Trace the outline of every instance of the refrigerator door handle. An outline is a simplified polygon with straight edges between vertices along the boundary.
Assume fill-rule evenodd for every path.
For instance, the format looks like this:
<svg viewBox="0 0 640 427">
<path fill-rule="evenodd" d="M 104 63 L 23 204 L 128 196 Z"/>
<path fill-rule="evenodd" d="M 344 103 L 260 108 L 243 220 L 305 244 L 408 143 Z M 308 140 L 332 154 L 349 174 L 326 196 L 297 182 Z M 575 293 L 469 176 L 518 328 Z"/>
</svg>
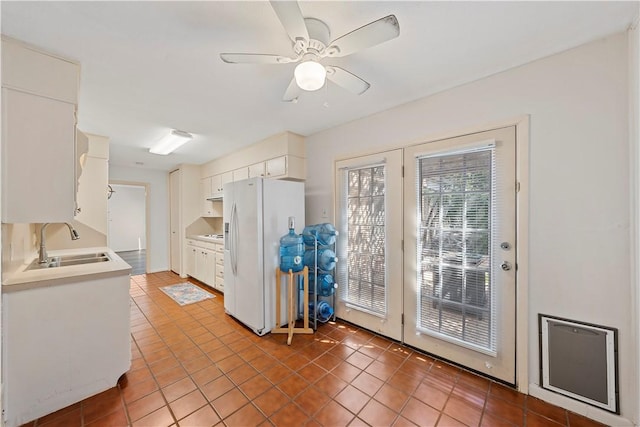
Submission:
<svg viewBox="0 0 640 427">
<path fill-rule="evenodd" d="M 235 201 L 232 207 L 231 222 L 232 231 L 231 229 L 231 246 L 230 250 L 231 256 L 231 264 L 233 275 L 237 277 L 237 249 L 238 243 L 237 241 L 239 233 L 238 232 L 238 226 L 237 207 Z"/>
<path fill-rule="evenodd" d="M 235 201 L 232 206 L 231 211 L 229 222 L 230 231 L 229 236 L 229 249 L 230 261 L 232 274 L 234 270 L 233 266 L 234 254 L 234 240 L 233 242 L 234 234 L 234 230 L 235 226 L 234 221 L 234 217 Z"/>
</svg>

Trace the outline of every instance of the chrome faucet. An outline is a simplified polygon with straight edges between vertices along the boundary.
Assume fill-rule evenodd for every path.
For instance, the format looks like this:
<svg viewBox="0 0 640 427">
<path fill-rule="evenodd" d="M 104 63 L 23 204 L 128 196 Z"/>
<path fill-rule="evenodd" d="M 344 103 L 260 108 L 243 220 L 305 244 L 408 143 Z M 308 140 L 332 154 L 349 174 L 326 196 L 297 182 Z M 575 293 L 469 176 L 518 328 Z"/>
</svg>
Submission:
<svg viewBox="0 0 640 427">
<path fill-rule="evenodd" d="M 40 232 L 40 239 L 39 262 L 40 264 L 44 264 L 48 262 L 48 257 L 46 249 L 45 236 L 45 230 L 50 223 L 46 223 L 41 226 Z M 78 232 L 73 228 L 71 224 L 67 223 L 63 223 L 69 228 L 70 234 L 72 240 L 78 240 L 80 237 Z"/>
</svg>

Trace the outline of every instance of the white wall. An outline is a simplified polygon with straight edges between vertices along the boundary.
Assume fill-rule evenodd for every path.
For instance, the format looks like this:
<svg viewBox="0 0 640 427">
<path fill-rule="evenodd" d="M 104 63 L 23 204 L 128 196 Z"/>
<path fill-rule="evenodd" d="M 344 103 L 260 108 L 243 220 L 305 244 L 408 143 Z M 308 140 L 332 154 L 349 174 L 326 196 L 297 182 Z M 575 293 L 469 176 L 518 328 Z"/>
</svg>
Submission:
<svg viewBox="0 0 640 427">
<path fill-rule="evenodd" d="M 142 249 L 146 249 L 146 201 L 145 186 L 120 185 L 112 184 L 113 192 L 111 197 L 108 201 L 108 246 L 115 251 L 128 251 Z"/>
<path fill-rule="evenodd" d="M 635 305 L 633 311 L 633 324 L 636 328 L 636 346 L 635 359 L 637 366 L 637 372 L 640 372 L 640 273 L 638 259 L 640 248 L 640 235 L 639 231 L 640 217 L 640 111 L 640 36 L 639 17 L 636 18 L 633 25 L 629 32 L 629 108 L 630 148 L 631 152 L 630 161 L 632 173 L 632 185 L 630 197 L 633 202 L 632 209 L 634 242 L 633 249 L 630 254 L 632 263 L 635 268 L 631 273 L 631 277 L 636 286 L 632 294 Z M 635 382 L 636 392 L 640 397 L 640 373 Z M 636 420 L 640 420 L 640 402 L 636 402 Z"/>
<path fill-rule="evenodd" d="M 166 271 L 169 270 L 169 218 L 168 189 L 168 173 L 164 171 L 153 170 L 110 165 L 109 172 L 109 181 L 126 181 L 149 184 L 149 195 L 150 203 L 149 228 L 150 232 L 147 238 L 148 253 L 150 256 L 147 268 L 148 272 Z"/>
<path fill-rule="evenodd" d="M 537 315 L 541 313 L 618 328 L 621 408 L 623 417 L 633 419 L 639 397 L 633 384 L 637 379 L 637 362 L 633 357 L 636 348 L 630 294 L 632 290 L 630 250 L 630 188 L 627 85 L 627 34 L 620 34 L 465 85 L 359 120 L 309 136 L 306 140 L 308 164 L 306 223 L 322 222 L 321 209 L 333 210 L 333 163 L 336 159 L 429 140 L 435 137 L 524 115 L 530 114 L 529 195 L 529 278 L 528 310 L 529 378 L 518 379 L 536 388 L 539 374 Z M 554 396 L 544 396 L 553 403 L 560 404 L 564 401 Z"/>
</svg>

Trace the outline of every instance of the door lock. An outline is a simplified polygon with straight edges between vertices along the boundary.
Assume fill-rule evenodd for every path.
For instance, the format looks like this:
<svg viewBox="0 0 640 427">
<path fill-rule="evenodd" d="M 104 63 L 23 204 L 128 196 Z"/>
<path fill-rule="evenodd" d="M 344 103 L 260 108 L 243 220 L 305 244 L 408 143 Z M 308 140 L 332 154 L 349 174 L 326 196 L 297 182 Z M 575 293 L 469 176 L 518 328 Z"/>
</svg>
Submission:
<svg viewBox="0 0 640 427">
<path fill-rule="evenodd" d="M 512 264 L 510 262 L 504 261 L 503 261 L 501 265 L 502 270 L 504 271 L 508 271 L 512 269 Z"/>
</svg>

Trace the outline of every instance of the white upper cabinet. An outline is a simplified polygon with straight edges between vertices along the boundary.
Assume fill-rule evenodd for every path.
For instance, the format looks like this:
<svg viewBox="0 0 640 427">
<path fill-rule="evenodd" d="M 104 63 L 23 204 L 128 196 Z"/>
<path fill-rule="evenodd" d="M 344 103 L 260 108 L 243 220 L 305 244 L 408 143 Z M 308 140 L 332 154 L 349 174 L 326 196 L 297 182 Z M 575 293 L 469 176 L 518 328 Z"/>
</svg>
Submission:
<svg viewBox="0 0 640 427">
<path fill-rule="evenodd" d="M 265 175 L 265 163 L 263 162 L 258 162 L 260 163 L 253 164 L 248 167 L 249 174 L 249 178 L 260 177 L 264 177 Z"/>
<path fill-rule="evenodd" d="M 211 198 L 213 193 L 212 192 L 212 177 L 209 177 L 201 179 L 201 190 L 202 198 L 205 199 Z"/>
<path fill-rule="evenodd" d="M 76 136 L 76 117 L 79 71 L 79 65 L 53 56 L 13 40 L 2 37 L 2 221 L 8 223 L 70 222 L 74 217 L 77 181 Z"/>
<path fill-rule="evenodd" d="M 214 202 L 206 199 L 222 199 L 224 183 L 255 177 L 304 181 L 306 173 L 305 144 L 304 137 L 290 132 L 283 132 L 220 158 L 207 163 L 201 166 L 202 182 L 210 182 L 210 193 L 203 190 L 204 205 L 202 216 L 207 217 L 216 217 L 221 215 L 215 204 L 223 205 L 220 201 Z"/>
<path fill-rule="evenodd" d="M 79 65 L 71 61 L 65 60 L 13 39 L 2 37 L 2 86 L 51 98 L 73 104 L 77 104 L 79 83 Z"/>
<path fill-rule="evenodd" d="M 233 182 L 242 180 L 250 178 L 249 177 L 249 168 L 247 167 L 242 167 L 233 171 Z"/>
<path fill-rule="evenodd" d="M 221 174 L 215 175 L 211 177 L 212 181 L 212 198 L 219 198 L 223 196 L 223 190 L 224 184 L 228 183 L 233 181 L 233 172 L 229 171 Z"/>
<path fill-rule="evenodd" d="M 287 169 L 287 156 L 283 156 L 268 160 L 265 162 L 266 168 L 266 176 L 269 178 L 274 178 L 287 175 L 288 170 Z"/>
<path fill-rule="evenodd" d="M 222 207 L 219 201 L 213 201 L 209 199 L 213 197 L 212 188 L 212 177 L 207 178 L 201 179 L 201 199 L 203 203 L 203 207 L 202 211 L 201 216 L 206 217 L 222 217 Z"/>
<path fill-rule="evenodd" d="M 25 223 L 68 222 L 74 219 L 76 178 L 75 140 L 75 105 L 10 89 L 2 88 L 2 221 L 6 223 Z"/>
<path fill-rule="evenodd" d="M 87 142 L 87 152 L 81 155 L 80 167 L 82 172 L 79 178 L 77 196 L 78 211 L 75 220 L 84 224 L 104 235 L 108 234 L 107 226 L 108 222 L 107 218 L 108 204 L 107 194 L 108 180 L 109 138 L 102 136 L 87 134 L 78 131 L 76 135 L 78 139 L 84 138 Z"/>
</svg>

